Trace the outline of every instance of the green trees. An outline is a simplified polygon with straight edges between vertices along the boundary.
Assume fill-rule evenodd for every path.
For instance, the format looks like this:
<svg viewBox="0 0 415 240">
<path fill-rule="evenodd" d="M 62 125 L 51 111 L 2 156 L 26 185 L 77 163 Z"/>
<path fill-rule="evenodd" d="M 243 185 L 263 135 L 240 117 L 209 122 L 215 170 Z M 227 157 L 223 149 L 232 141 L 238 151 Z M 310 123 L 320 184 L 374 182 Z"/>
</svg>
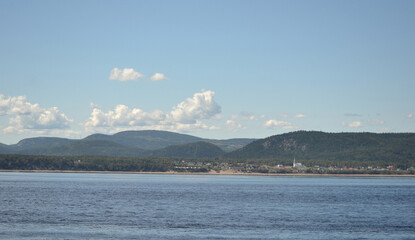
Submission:
<svg viewBox="0 0 415 240">
<path fill-rule="evenodd" d="M 390 133 L 386 134 L 364 133 L 333 133 L 298 131 L 285 134 L 272 136 L 264 139 L 258 140 L 248 145 L 243 148 L 225 155 L 226 158 L 241 159 L 275 159 L 280 163 L 285 164 L 293 160 L 294 156 L 301 162 L 309 166 L 319 165 L 324 166 L 342 166 L 346 165 L 351 167 L 370 166 L 382 166 L 393 165 L 397 168 L 406 169 L 415 165 L 415 134 L 411 133 Z"/>
<path fill-rule="evenodd" d="M 91 171 L 155 171 L 164 172 L 173 169 L 172 160 L 168 159 L 124 158 L 92 156 L 74 157 L 50 156 L 39 156 L 17 155 L 0 155 L 0 169 L 11 170 L 68 170 Z"/>
</svg>

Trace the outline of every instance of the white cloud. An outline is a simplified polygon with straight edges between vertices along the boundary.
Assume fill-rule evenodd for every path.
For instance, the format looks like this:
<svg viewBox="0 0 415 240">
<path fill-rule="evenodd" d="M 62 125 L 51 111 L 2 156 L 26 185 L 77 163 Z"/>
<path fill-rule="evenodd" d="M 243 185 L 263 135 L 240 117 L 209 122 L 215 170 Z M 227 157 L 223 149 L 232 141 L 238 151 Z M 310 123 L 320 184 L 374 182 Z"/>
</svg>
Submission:
<svg viewBox="0 0 415 240">
<path fill-rule="evenodd" d="M 170 117 L 174 118 L 174 121 L 187 123 L 191 123 L 198 119 L 208 119 L 212 117 L 221 112 L 221 108 L 213 99 L 215 93 L 212 91 L 206 91 L 202 90 L 202 92 L 193 94 L 193 98 L 189 98 L 184 101 L 180 103 L 175 107 L 173 109 L 170 113 Z"/>
<path fill-rule="evenodd" d="M 295 118 L 303 118 L 307 117 L 303 114 L 299 114 L 295 115 Z"/>
<path fill-rule="evenodd" d="M 28 102 L 26 102 L 26 97 L 24 96 L 10 97 L 6 98 L 4 95 L 0 94 L 0 115 L 21 114 L 28 114 L 38 108 L 39 108 L 38 104 L 32 104 Z"/>
<path fill-rule="evenodd" d="M 284 113 L 282 113 L 281 115 L 280 113 L 280 117 L 284 118 L 288 118 L 288 114 Z"/>
<path fill-rule="evenodd" d="M 232 131 L 237 131 L 241 129 L 245 129 L 245 125 L 244 127 L 242 124 L 235 122 L 237 121 L 231 120 L 227 120 L 226 123 L 226 128 Z"/>
<path fill-rule="evenodd" d="M 134 71 L 134 69 L 132 68 L 125 68 L 123 69 L 113 68 L 110 74 L 109 79 L 109 80 L 126 81 L 137 80 L 143 77 L 144 77 L 144 75 L 138 72 Z"/>
<path fill-rule="evenodd" d="M 162 73 L 156 73 L 152 76 L 151 76 L 150 80 L 153 81 L 159 81 L 168 80 L 168 78 Z"/>
<path fill-rule="evenodd" d="M 166 118 L 165 114 L 161 111 L 157 110 L 150 113 L 145 112 L 138 108 L 134 108 L 130 109 L 128 106 L 120 104 L 121 105 L 117 105 L 113 111 L 104 112 L 99 108 L 95 107 L 92 112 L 90 118 L 86 121 L 85 126 L 86 128 L 103 127 L 133 126 L 154 125 L 162 121 Z"/>
<path fill-rule="evenodd" d="M 411 113 L 407 115 L 407 118 L 412 119 L 413 118 L 413 114 Z"/>
<path fill-rule="evenodd" d="M 84 127 L 89 131 L 94 131 L 98 130 L 103 131 L 111 131 L 115 130 L 119 131 L 124 130 L 139 130 L 150 129 L 176 131 L 184 131 L 210 129 L 216 129 L 216 127 L 208 126 L 200 121 L 204 119 L 213 119 L 220 113 L 221 109 L 219 105 L 213 100 L 214 92 L 210 91 L 202 91 L 202 92 L 194 94 L 193 98 L 190 98 L 180 103 L 168 113 L 158 110 L 150 112 L 146 112 L 138 108 L 129 108 L 128 106 L 120 104 L 115 107 L 115 109 L 105 112 L 95 105 L 89 119 L 84 123 Z"/>
<path fill-rule="evenodd" d="M 6 127 L 3 131 L 8 133 L 17 132 L 17 133 L 59 129 L 64 129 L 69 128 L 69 126 L 72 121 L 65 114 L 61 113 L 57 107 L 46 108 L 42 108 L 37 104 L 32 104 L 27 101 L 25 96 L 9 97 L 7 98 L 0 94 L 0 115 L 8 115 L 12 117 L 9 120 L 10 126 Z"/>
<path fill-rule="evenodd" d="M 274 128 L 279 127 L 285 129 L 291 129 L 295 128 L 292 123 L 287 122 L 283 121 L 273 120 L 269 120 L 265 122 L 264 125 L 267 128 Z"/>
<path fill-rule="evenodd" d="M 359 121 L 355 121 L 350 123 L 349 122 L 348 126 L 351 127 L 355 128 L 363 126 L 361 125 L 363 124 Z"/>
<path fill-rule="evenodd" d="M 162 130 L 167 130 L 181 132 L 187 132 L 203 130 L 216 130 L 219 128 L 215 126 L 209 126 L 203 123 L 199 120 L 195 121 L 197 122 L 191 124 L 183 123 L 174 123 L 170 125 L 161 125 L 158 127 Z"/>
</svg>

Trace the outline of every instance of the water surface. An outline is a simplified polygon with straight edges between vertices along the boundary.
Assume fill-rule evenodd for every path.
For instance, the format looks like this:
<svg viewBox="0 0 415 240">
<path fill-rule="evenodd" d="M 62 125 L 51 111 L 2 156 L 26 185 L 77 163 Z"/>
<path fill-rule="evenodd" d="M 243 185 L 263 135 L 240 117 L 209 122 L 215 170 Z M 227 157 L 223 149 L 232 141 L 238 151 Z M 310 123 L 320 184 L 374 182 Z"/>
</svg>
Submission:
<svg viewBox="0 0 415 240">
<path fill-rule="evenodd" d="M 126 174 L 59 173 L 0 173 L 0 239 L 7 239 L 415 239 L 415 178 L 372 177 L 368 178 L 340 177 L 249 176 Z"/>
</svg>

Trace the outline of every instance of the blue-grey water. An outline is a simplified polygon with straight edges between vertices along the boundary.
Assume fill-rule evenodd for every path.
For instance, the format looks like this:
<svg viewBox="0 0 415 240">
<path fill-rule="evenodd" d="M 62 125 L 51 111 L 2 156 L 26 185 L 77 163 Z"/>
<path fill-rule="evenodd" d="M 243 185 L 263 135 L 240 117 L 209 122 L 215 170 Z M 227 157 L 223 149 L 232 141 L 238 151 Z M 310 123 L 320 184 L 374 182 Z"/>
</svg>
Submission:
<svg viewBox="0 0 415 240">
<path fill-rule="evenodd" d="M 415 239 L 415 178 L 396 178 L 312 177 L 173 175 L 120 174 L 64 173 L 0 173 L 0 239 L 7 239 Z"/>
</svg>

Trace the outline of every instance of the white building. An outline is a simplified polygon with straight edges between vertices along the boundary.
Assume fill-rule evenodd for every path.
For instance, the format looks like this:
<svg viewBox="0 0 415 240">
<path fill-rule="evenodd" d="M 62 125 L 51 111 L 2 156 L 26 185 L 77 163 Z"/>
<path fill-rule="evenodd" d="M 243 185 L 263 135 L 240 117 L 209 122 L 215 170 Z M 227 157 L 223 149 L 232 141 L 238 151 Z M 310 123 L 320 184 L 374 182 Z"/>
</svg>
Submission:
<svg viewBox="0 0 415 240">
<path fill-rule="evenodd" d="M 295 168 L 301 170 L 305 170 L 306 168 L 306 166 L 301 163 L 296 163 L 295 157 L 294 156 L 293 164 L 293 168 Z"/>
</svg>

